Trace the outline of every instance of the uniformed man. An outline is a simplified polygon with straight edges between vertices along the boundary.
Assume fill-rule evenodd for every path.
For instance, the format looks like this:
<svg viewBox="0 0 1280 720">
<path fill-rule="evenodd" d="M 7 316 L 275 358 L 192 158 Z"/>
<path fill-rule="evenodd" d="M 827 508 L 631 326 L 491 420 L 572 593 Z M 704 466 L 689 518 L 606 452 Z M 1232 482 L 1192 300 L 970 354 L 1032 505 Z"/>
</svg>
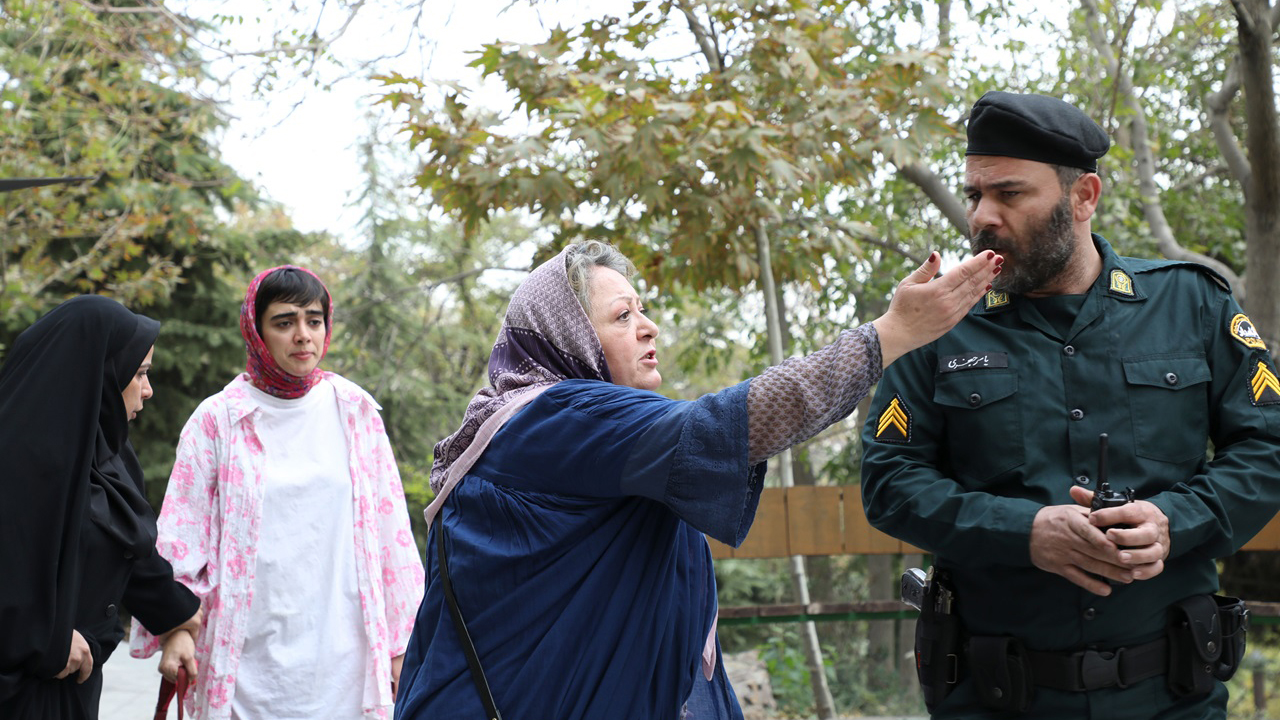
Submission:
<svg viewBox="0 0 1280 720">
<path fill-rule="evenodd" d="M 1103 190 L 1096 166 L 1111 144 L 1106 133 L 1080 110 L 1054 97 L 990 92 L 977 101 L 970 114 L 964 191 L 973 252 L 992 249 L 1004 256 L 1003 271 L 986 297 L 951 333 L 895 362 L 882 377 L 864 433 L 863 495 L 866 514 L 875 527 L 935 554 L 938 578 L 949 576 L 955 601 L 929 609 L 958 617 L 962 630 L 937 691 L 925 690 L 937 719 L 1021 714 L 1036 718 L 1225 718 L 1226 688 L 1217 678 L 1228 675 L 1240 634 L 1212 635 L 1229 614 L 1214 614 L 1211 594 L 1219 588 L 1214 559 L 1232 554 L 1266 524 L 1280 505 L 1280 381 L 1265 344 L 1218 275 L 1198 264 L 1123 258 L 1090 225 Z M 1093 495 L 1106 478 L 1121 506 L 1090 511 Z M 925 627 L 923 665 L 938 665 L 937 633 Z M 1102 434 L 1107 435 L 1105 464 L 1099 453 Z"/>
</svg>

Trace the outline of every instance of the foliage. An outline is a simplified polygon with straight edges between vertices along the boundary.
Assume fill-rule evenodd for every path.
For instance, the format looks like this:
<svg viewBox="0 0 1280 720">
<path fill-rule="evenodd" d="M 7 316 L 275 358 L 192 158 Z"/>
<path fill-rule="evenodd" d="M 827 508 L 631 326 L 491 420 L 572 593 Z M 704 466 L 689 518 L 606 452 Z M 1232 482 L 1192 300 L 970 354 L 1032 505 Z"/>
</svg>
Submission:
<svg viewBox="0 0 1280 720">
<path fill-rule="evenodd" d="M 1257 642 L 1257 627 L 1251 628 L 1248 648 L 1240 669 L 1227 684 L 1229 695 L 1227 717 L 1233 720 L 1250 720 L 1266 716 L 1265 710 L 1268 706 L 1273 707 L 1280 699 L 1280 646 L 1275 643 L 1273 634 L 1271 642 L 1264 644 Z M 1258 705 L 1259 698 L 1263 703 Z"/>
<path fill-rule="evenodd" d="M 387 101 L 409 113 L 405 128 L 426 153 L 418 182 L 472 231 L 497 210 L 520 208 L 536 213 L 555 230 L 554 241 L 594 236 L 616 242 L 658 286 L 745 289 L 758 275 L 755 231 L 765 226 L 778 240 L 775 271 L 783 279 L 818 283 L 826 276 L 825 258 L 859 253 L 848 235 L 830 230 L 828 204 L 872 175 L 877 155 L 906 156 L 933 137 L 952 131 L 933 107 L 945 91 L 945 53 L 906 51 L 884 54 L 867 46 L 850 20 L 853 3 L 796 1 L 784 3 L 718 2 L 699 5 L 706 16 L 679 2 L 635 2 L 626 17 L 604 17 L 572 29 L 555 29 L 543 43 L 528 45 L 497 43 L 484 47 L 473 64 L 486 77 L 500 78 L 512 92 L 528 133 L 504 131 L 503 117 L 471 108 L 462 90 L 447 89 L 439 109 L 431 104 L 426 82 L 389 75 Z M 700 29 L 682 38 L 683 48 L 697 51 L 701 40 L 708 67 L 694 62 L 662 63 L 651 59 L 674 27 L 685 22 Z M 708 53 L 708 31 L 726 45 Z"/>
<path fill-rule="evenodd" d="M 1235 50 L 1234 18 L 1227 3 L 1197 2 L 1168 7 L 1146 2 L 1101 2 L 1101 24 L 1114 29 L 1110 38 L 1140 94 L 1150 132 L 1162 192 L 1159 200 L 1176 236 L 1186 248 L 1219 259 L 1239 273 L 1244 273 L 1245 224 L 1243 188 L 1229 176 L 1220 150 L 1208 125 L 1207 99 L 1222 82 Z M 1088 39 L 1085 10 L 1074 11 L 1065 33 L 1059 36 L 1058 77 L 1046 79 L 1039 91 L 1062 94 L 1091 109 L 1116 142 L 1104 161 L 1106 195 L 1096 226 L 1128 254 L 1158 256 L 1153 236 L 1146 224 L 1138 192 L 1131 131 L 1133 114 L 1119 95 L 1116 78 L 1105 71 Z M 1238 136 L 1244 136 L 1241 113 L 1231 120 Z"/>
<path fill-rule="evenodd" d="M 0 167 L 8 177 L 82 175 L 96 178 L 87 184 L 11 194 L 3 200 L 7 225 L 0 313 L 21 323 L 33 321 L 42 305 L 40 296 L 105 290 L 130 303 L 148 304 L 167 294 L 184 269 L 167 248 L 190 252 L 204 241 L 214 220 L 210 207 L 230 208 L 232 200 L 251 197 L 243 182 L 217 160 L 205 138 L 221 122 L 212 108 L 176 87 L 199 77 L 185 38 L 139 14 L 98 13 L 79 2 L 7 2 L 0 20 L 0 65 L 4 72 L 0 95 Z"/>
<path fill-rule="evenodd" d="M 814 703 L 809 668 L 801 648 L 801 638 L 797 627 L 789 625 L 775 628 L 776 633 L 772 635 L 762 649 L 761 657 L 766 663 L 779 712 L 788 717 L 802 717 L 808 715 Z M 829 675 L 829 682 L 835 679 Z"/>
<path fill-rule="evenodd" d="M 146 473 L 154 480 L 167 477 L 179 428 L 200 399 L 221 387 L 244 361 L 235 320 L 247 273 L 265 255 L 289 253 L 302 239 L 278 218 L 254 211 L 255 192 L 220 160 L 209 138 L 222 121 L 215 108 L 190 90 L 202 77 L 201 64 L 191 48 L 191 38 L 158 12 L 111 12 L 137 8 L 124 2 L 92 7 L 84 3 L 13 1 L 0 14 L 0 164 L 0 177 L 93 175 L 90 183 L 0 194 L 7 230 L 0 242 L 0 340 L 8 340 L 53 305 L 76 293 L 102 293 L 163 321 L 153 374 L 157 394 L 140 416 L 133 434 Z M 164 482 L 152 483 L 153 500 L 158 500 Z"/>
<path fill-rule="evenodd" d="M 487 362 L 511 289 L 528 267 L 506 268 L 506 257 L 529 238 L 530 228 L 512 216 L 488 224 L 485 234 L 465 235 L 455 224 L 431 218 L 403 193 L 402 175 L 375 132 L 361 145 L 364 158 L 363 186 L 356 202 L 363 212 L 361 229 L 367 241 L 359 250 L 334 247 L 317 264 L 333 282 L 336 312 L 334 340 L 325 366 L 364 386 L 382 405 L 382 415 L 398 461 L 418 541 L 426 541 L 421 511 L 433 496 L 428 483 L 435 444 L 458 428 L 468 401 L 487 380 Z M 517 270 L 507 282 L 496 279 L 499 270 Z"/>
</svg>

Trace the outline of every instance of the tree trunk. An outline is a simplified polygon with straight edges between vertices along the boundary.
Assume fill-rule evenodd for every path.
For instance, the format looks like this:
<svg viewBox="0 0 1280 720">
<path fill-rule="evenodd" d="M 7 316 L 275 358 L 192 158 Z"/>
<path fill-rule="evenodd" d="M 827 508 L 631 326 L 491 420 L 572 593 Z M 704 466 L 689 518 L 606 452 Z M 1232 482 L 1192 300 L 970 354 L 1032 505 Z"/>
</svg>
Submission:
<svg viewBox="0 0 1280 720">
<path fill-rule="evenodd" d="M 1122 66 L 1106 34 L 1109 19 L 1105 16 L 1096 0 L 1081 0 L 1089 40 L 1103 65 L 1114 78 L 1118 100 L 1126 105 L 1132 116 L 1131 124 L 1132 136 L 1131 142 L 1144 216 L 1161 253 L 1169 259 L 1193 261 L 1210 267 L 1227 279 L 1239 296 L 1244 297 L 1245 288 L 1241 278 L 1226 264 L 1206 255 L 1188 250 L 1179 242 L 1168 222 L 1163 207 L 1160 188 L 1156 180 L 1155 158 L 1152 152 L 1147 115 L 1135 90 L 1130 72 Z"/>
<path fill-rule="evenodd" d="M 770 356 L 772 365 L 780 364 L 784 360 L 781 328 L 776 289 L 772 271 L 770 239 L 762 224 L 755 227 L 762 289 L 765 300 Z M 814 622 L 808 621 L 801 624 L 805 655 L 809 666 L 816 710 L 819 720 L 830 720 L 834 718 L 834 703 L 827 682 L 822 653 Z M 810 602 L 808 583 L 803 556 L 791 556 L 790 561 L 791 572 L 797 602 L 807 606 Z M 780 454 L 778 463 L 783 487 L 793 487 L 791 453 L 789 449 Z"/>
<path fill-rule="evenodd" d="M 896 668 L 894 621 L 870 620 L 868 631 L 868 653 L 866 678 L 868 688 L 878 693 L 893 687 Z M 867 583 L 871 600 L 893 599 L 897 596 L 897 585 L 893 571 L 893 556 L 885 554 L 866 555 Z"/>
<path fill-rule="evenodd" d="M 1245 143 L 1250 169 L 1246 191 L 1246 260 L 1247 276 L 1258 280 L 1248 285 L 1249 292 L 1244 302 L 1253 324 L 1273 350 L 1280 339 L 1280 288 L 1274 280 L 1280 276 L 1280 131 L 1277 127 L 1277 115 L 1271 55 L 1271 9 L 1268 0 L 1232 0 L 1238 21 L 1240 69 L 1246 112 L 1246 134 Z"/>
</svg>

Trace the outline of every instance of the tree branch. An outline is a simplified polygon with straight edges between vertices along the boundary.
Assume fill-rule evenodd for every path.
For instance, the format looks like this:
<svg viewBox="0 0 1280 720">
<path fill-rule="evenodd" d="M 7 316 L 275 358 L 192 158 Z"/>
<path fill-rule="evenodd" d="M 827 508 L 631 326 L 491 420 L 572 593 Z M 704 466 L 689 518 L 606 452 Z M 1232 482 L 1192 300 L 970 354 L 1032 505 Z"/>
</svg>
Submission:
<svg viewBox="0 0 1280 720">
<path fill-rule="evenodd" d="M 951 22 L 950 17 L 952 4 L 951 0 L 940 0 L 938 4 L 939 17 L 938 18 L 938 45 L 941 47 L 949 47 L 951 44 Z"/>
<path fill-rule="evenodd" d="M 720 72 L 724 70 L 724 60 L 708 30 L 700 22 L 689 5 L 689 0 L 677 0 L 676 5 L 683 14 L 691 31 L 694 35 L 704 56 L 708 61 L 710 68 L 713 72 Z"/>
<path fill-rule="evenodd" d="M 921 189 L 924 193 L 962 237 L 968 237 L 969 233 L 967 215 L 964 206 L 951 189 L 947 187 L 938 174 L 918 161 L 896 165 L 897 169 L 901 175 Z M 939 5 L 938 27 L 939 47 L 948 47 L 951 43 L 951 0 L 940 0 Z"/>
<path fill-rule="evenodd" d="M 869 244 L 899 255 L 914 262 L 922 262 L 916 255 L 913 248 L 881 237 L 856 226 L 848 221 L 838 220 L 830 220 L 830 227 L 844 234 L 857 242 Z"/>
<path fill-rule="evenodd" d="M 1240 64 L 1240 55 L 1238 51 L 1231 61 L 1221 87 L 1217 92 L 1209 93 L 1206 97 L 1206 105 L 1209 110 L 1208 124 L 1218 147 L 1233 176 L 1243 189 L 1249 187 L 1251 175 L 1250 164 L 1229 123 L 1229 113 L 1230 105 L 1238 93 L 1241 85 Z M 1280 2 L 1271 7 L 1268 19 L 1273 35 L 1280 26 Z"/>
<path fill-rule="evenodd" d="M 1208 266 L 1227 278 L 1240 300 L 1244 300 L 1244 281 L 1227 265 L 1211 257 L 1188 250 L 1177 241 L 1164 213 L 1159 190 L 1155 180 L 1155 163 L 1145 111 L 1134 90 L 1132 78 L 1128 72 L 1120 72 L 1120 65 L 1099 20 L 1102 14 L 1095 0 L 1081 0 L 1081 6 L 1084 11 L 1089 40 L 1115 82 L 1115 90 L 1118 100 L 1126 104 L 1132 114 L 1132 148 L 1134 152 L 1140 199 L 1145 218 L 1161 253 L 1169 259 L 1191 261 Z"/>
<path fill-rule="evenodd" d="M 962 203 L 935 172 L 917 162 L 898 165 L 898 171 L 907 179 L 919 187 L 941 212 L 947 220 L 962 236 L 968 238 L 969 232 L 967 214 Z"/>
<path fill-rule="evenodd" d="M 1240 146 L 1229 123 L 1229 107 L 1239 90 L 1241 81 L 1240 72 L 1240 59 L 1238 54 L 1232 59 L 1219 91 L 1207 94 L 1205 101 L 1208 112 L 1208 123 L 1217 146 L 1232 175 L 1241 186 L 1248 188 L 1251 170 L 1248 160 Z"/>
<path fill-rule="evenodd" d="M 81 0 L 80 4 L 92 11 L 97 12 L 113 14 L 168 14 L 168 11 L 162 7 L 141 7 L 137 6 L 127 7 L 117 7 L 105 5 L 96 5 L 86 0 Z"/>
<path fill-rule="evenodd" d="M 1220 176 L 1229 174 L 1230 170 L 1226 165 L 1215 165 L 1204 170 L 1196 175 L 1185 178 L 1181 181 L 1169 188 L 1169 192 L 1175 194 L 1183 192 L 1200 185 L 1208 178 Z"/>
</svg>

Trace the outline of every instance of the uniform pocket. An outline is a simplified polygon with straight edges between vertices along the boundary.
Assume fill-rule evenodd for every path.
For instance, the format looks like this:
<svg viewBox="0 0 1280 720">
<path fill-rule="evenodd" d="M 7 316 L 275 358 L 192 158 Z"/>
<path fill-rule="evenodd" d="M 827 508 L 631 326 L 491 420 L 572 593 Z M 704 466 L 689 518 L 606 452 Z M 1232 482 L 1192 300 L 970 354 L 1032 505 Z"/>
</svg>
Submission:
<svg viewBox="0 0 1280 720">
<path fill-rule="evenodd" d="M 1021 410 L 1018 400 L 1018 377 L 1012 370 L 975 370 L 942 374 L 936 380 L 933 402 L 942 407 L 947 421 L 946 436 L 953 474 L 959 479 L 984 482 L 1025 463 Z"/>
<path fill-rule="evenodd" d="M 1165 462 L 1183 462 L 1199 458 L 1205 453 L 1208 430 L 1208 392 L 1211 373 L 1204 354 L 1191 352 L 1144 356 L 1122 359 L 1126 381 L 1135 442 L 1135 451 L 1138 456 Z"/>
</svg>

